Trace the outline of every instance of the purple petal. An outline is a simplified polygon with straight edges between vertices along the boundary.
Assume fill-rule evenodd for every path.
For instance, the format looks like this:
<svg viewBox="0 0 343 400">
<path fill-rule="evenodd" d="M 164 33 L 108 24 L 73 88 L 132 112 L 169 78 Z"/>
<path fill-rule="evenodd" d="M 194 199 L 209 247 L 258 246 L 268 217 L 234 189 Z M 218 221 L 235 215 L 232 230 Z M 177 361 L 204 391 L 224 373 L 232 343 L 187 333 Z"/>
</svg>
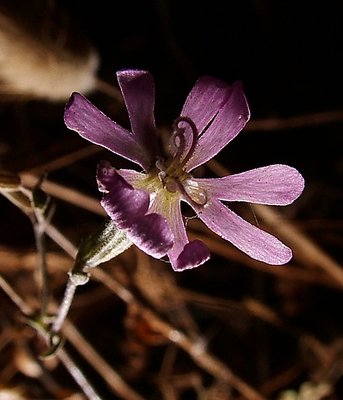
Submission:
<svg viewBox="0 0 343 400">
<path fill-rule="evenodd" d="M 210 254 L 208 249 L 204 243 L 199 240 L 195 240 L 186 244 L 173 266 L 175 271 L 182 271 L 187 269 L 191 269 L 199 266 L 205 262 L 210 258 Z"/>
<path fill-rule="evenodd" d="M 79 135 L 93 143 L 97 144 L 121 156 L 138 164 L 144 168 L 148 168 L 150 161 L 150 157 L 134 136 L 128 131 L 113 121 L 104 114 L 88 100 L 78 93 L 73 93 L 65 108 L 64 119 L 66 126 L 70 129 L 76 131 Z"/>
<path fill-rule="evenodd" d="M 103 161 L 98 165 L 97 177 L 99 190 L 104 193 L 101 204 L 109 216 L 115 223 L 119 229 L 123 229 L 127 234 L 128 238 L 142 250 L 153 257 L 159 258 L 164 256 L 173 245 L 173 235 L 165 218 L 158 214 L 154 213 L 147 214 L 150 201 L 150 197 L 148 193 L 142 190 L 137 190 L 127 183 L 108 162 Z"/>
<path fill-rule="evenodd" d="M 212 197 L 226 201 L 240 201 L 263 204 L 276 205 L 288 205 L 298 198 L 304 188 L 304 180 L 302 176 L 296 169 L 286 165 L 277 164 L 251 170 L 241 173 L 227 176 L 222 178 L 202 179 L 192 179 L 203 189 L 209 193 Z"/>
<path fill-rule="evenodd" d="M 122 70 L 117 72 L 117 78 L 127 109 L 130 121 L 132 133 L 136 136 L 137 141 L 145 148 L 150 157 L 151 165 L 155 160 L 157 149 L 157 140 L 154 114 L 155 94 L 155 89 L 153 77 L 149 72 L 138 70 Z"/>
<path fill-rule="evenodd" d="M 224 82 L 208 76 L 205 76 L 198 79 L 186 100 L 180 115 L 188 117 L 194 122 L 200 134 L 215 116 L 218 112 L 227 102 L 232 92 L 232 88 Z"/>
<path fill-rule="evenodd" d="M 201 241 L 197 240 L 189 242 L 186 232 L 185 226 L 181 210 L 179 198 L 175 197 L 174 199 L 170 198 L 166 200 L 162 194 L 158 193 L 151 208 L 166 218 L 173 233 L 174 239 L 174 245 L 168 252 L 168 256 L 172 266 L 175 271 L 180 271 L 197 267 L 207 261 L 210 256 L 208 249 Z"/>
<path fill-rule="evenodd" d="M 145 215 L 148 210 L 150 201 L 150 197 L 148 193 L 142 190 L 136 190 L 129 184 L 117 172 L 107 161 L 101 161 L 98 166 L 97 173 L 98 188 L 102 192 L 110 195 L 103 198 L 102 203 L 105 209 L 109 208 L 110 214 L 109 215 L 120 229 L 126 229 L 138 219 Z M 111 200 L 115 196 L 115 202 Z M 109 203 L 107 207 L 107 202 Z"/>
<path fill-rule="evenodd" d="M 273 265 L 279 265 L 287 263 L 292 257 L 292 251 L 275 237 L 251 224 L 240 217 L 217 200 L 212 200 L 207 203 L 205 207 L 197 207 L 193 206 L 204 223 L 212 230 L 223 238 L 231 243 L 252 258 Z"/>
<path fill-rule="evenodd" d="M 160 258 L 166 255 L 168 251 L 173 245 L 173 235 L 166 220 L 160 215 L 155 213 L 151 213 L 144 216 L 131 225 L 126 231 L 127 235 L 136 246 L 149 255 L 156 258 Z"/>
<path fill-rule="evenodd" d="M 126 183 L 127 182 L 134 187 L 142 187 L 142 181 L 146 180 L 147 175 L 144 173 L 129 169 L 120 169 L 116 171 L 125 179 Z"/>
<path fill-rule="evenodd" d="M 237 136 L 239 132 L 243 129 L 250 117 L 250 111 L 240 82 L 235 82 L 232 87 L 227 87 L 227 93 L 229 96 L 224 105 L 217 109 L 217 112 L 212 121 L 208 121 L 208 127 L 199 138 L 197 145 L 192 156 L 185 166 L 188 172 L 211 159 L 224 147 L 233 139 Z M 208 107 L 213 108 L 209 103 Z"/>
<path fill-rule="evenodd" d="M 217 79 L 207 76 L 203 76 L 197 80 L 186 100 L 181 112 L 181 117 L 188 117 L 193 121 L 198 131 L 198 135 L 201 135 L 205 129 L 213 119 L 218 112 L 227 102 L 232 92 L 232 87 Z M 185 149 L 189 149 L 193 140 L 193 135 L 189 125 L 180 122 L 179 126 L 185 128 Z"/>
</svg>

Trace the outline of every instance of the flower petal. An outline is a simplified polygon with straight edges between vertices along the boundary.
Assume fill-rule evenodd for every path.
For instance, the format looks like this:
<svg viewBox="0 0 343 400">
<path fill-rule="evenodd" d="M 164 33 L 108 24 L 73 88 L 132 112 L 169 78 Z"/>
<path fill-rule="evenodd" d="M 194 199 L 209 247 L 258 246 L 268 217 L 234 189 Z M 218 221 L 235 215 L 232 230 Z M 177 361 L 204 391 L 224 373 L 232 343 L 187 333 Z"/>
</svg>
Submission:
<svg viewBox="0 0 343 400">
<path fill-rule="evenodd" d="M 146 253 L 157 258 L 164 256 L 173 245 L 173 235 L 169 226 L 165 218 L 158 214 L 154 213 L 147 214 L 150 202 L 150 197 L 148 193 L 142 190 L 137 190 L 127 183 L 108 162 L 103 161 L 98 165 L 97 177 L 99 190 L 104 193 L 101 204 L 118 228 L 124 230 L 130 240 Z"/>
<path fill-rule="evenodd" d="M 190 118 L 194 123 L 198 132 L 198 135 L 201 135 L 205 129 L 210 123 L 218 112 L 227 102 L 232 92 L 232 88 L 224 82 L 208 76 L 203 76 L 197 80 L 186 100 L 182 109 L 180 116 Z M 184 153 L 185 155 L 190 148 L 193 141 L 193 134 L 190 126 L 183 122 L 177 125 L 185 130 L 184 137 Z M 171 142 L 171 152 L 174 157 L 176 150 Z"/>
<path fill-rule="evenodd" d="M 125 179 L 126 183 L 127 182 L 132 186 L 136 188 L 139 188 L 140 182 L 144 181 L 145 180 L 147 175 L 144 173 L 129 169 L 120 169 L 116 171 Z"/>
<path fill-rule="evenodd" d="M 202 179 L 192 179 L 203 189 L 214 198 L 226 201 L 240 201 L 263 204 L 274 205 L 287 205 L 291 203 L 300 196 L 304 188 L 304 180 L 301 174 L 294 168 L 286 165 L 276 164 L 268 166 L 254 169 L 244 172 L 227 176 L 222 178 Z"/>
<path fill-rule="evenodd" d="M 210 256 L 208 249 L 201 241 L 197 240 L 189 242 L 187 235 L 183 218 L 181 211 L 180 200 L 176 195 L 174 198 L 165 198 L 161 190 L 157 195 L 151 208 L 153 210 L 164 216 L 166 218 L 173 233 L 174 239 L 174 245 L 167 253 L 173 269 L 176 271 L 182 271 L 188 269 L 194 268 L 199 266 L 208 260 Z"/>
<path fill-rule="evenodd" d="M 216 110 L 217 111 L 213 118 L 209 123 L 207 128 L 199 138 L 197 145 L 190 160 L 186 163 L 186 168 L 188 172 L 212 158 L 233 139 L 237 136 L 239 132 L 243 129 L 250 117 L 250 111 L 240 82 L 235 82 L 232 87 L 227 87 L 227 93 L 229 96 L 226 101 L 225 104 Z M 212 109 L 212 105 L 207 105 Z M 205 103 L 203 106 L 206 107 Z"/>
<path fill-rule="evenodd" d="M 70 129 L 76 131 L 79 135 L 93 143 L 97 144 L 123 157 L 136 163 L 142 167 L 147 168 L 150 162 L 149 158 L 140 144 L 134 136 L 128 131 L 113 121 L 103 113 L 88 100 L 79 93 L 73 93 L 65 108 L 64 119 L 66 126 Z"/>
<path fill-rule="evenodd" d="M 204 263 L 210 258 L 210 254 L 208 249 L 202 241 L 198 240 L 195 240 L 190 242 L 185 245 L 183 250 L 179 255 L 174 265 L 172 264 L 175 271 L 182 271 L 187 269 L 191 269 L 199 266 Z"/>
<path fill-rule="evenodd" d="M 224 82 L 214 78 L 206 76 L 203 76 L 197 80 L 186 100 L 180 115 L 188 117 L 194 122 L 200 134 L 215 116 L 218 112 L 227 102 L 232 92 L 232 88 Z"/>
<path fill-rule="evenodd" d="M 118 173 L 107 161 L 101 161 L 98 166 L 97 173 L 97 179 L 99 191 L 111 195 L 104 198 L 102 202 L 103 206 L 109 202 L 114 204 L 107 204 L 111 212 L 110 217 L 114 220 L 118 228 L 123 229 L 127 228 L 148 211 L 150 201 L 150 197 L 148 193 L 142 190 L 136 190 L 129 184 Z M 111 201 L 112 193 L 116 196 L 115 201 Z"/>
<path fill-rule="evenodd" d="M 200 219 L 212 230 L 223 238 L 231 243 L 252 258 L 273 265 L 279 265 L 287 263 L 292 257 L 292 251 L 275 237 L 244 220 L 217 200 L 213 199 L 207 203 L 205 207 L 198 207 L 192 205 L 197 212 Z"/>
<path fill-rule="evenodd" d="M 131 126 L 131 132 L 135 135 L 137 140 L 146 151 L 147 155 L 149 155 L 151 164 L 155 161 L 157 150 L 157 140 L 154 114 L 155 94 L 155 89 L 153 77 L 149 72 L 140 70 L 122 70 L 117 72 L 117 79 L 125 102 L 129 117 Z"/>
</svg>

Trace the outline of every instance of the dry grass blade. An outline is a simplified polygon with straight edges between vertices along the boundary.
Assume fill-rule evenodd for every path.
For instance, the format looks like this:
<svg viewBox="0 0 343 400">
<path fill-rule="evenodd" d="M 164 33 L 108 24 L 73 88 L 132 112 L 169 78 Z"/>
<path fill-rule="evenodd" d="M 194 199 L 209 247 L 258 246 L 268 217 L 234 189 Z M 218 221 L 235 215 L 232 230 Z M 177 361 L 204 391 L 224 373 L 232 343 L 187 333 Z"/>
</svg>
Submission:
<svg viewBox="0 0 343 400">
<path fill-rule="evenodd" d="M 343 110 L 333 110 L 335 111 L 330 111 L 306 114 L 302 115 L 285 118 L 270 118 L 258 120 L 251 120 L 244 130 L 251 131 L 277 131 L 301 128 L 306 127 L 322 125 L 333 123 L 342 122 L 343 120 Z"/>
<path fill-rule="evenodd" d="M 50 195 L 54 197 L 65 201 L 71 204 L 82 208 L 91 212 L 102 216 L 106 216 L 106 214 L 99 202 L 99 200 L 93 198 L 77 190 L 58 183 L 53 182 L 48 179 L 43 181 L 41 186 L 44 191 Z M 39 182 L 39 178 L 37 176 L 29 174 L 23 174 L 22 177 L 23 184 L 30 188 L 34 188 L 37 184 Z"/>
</svg>

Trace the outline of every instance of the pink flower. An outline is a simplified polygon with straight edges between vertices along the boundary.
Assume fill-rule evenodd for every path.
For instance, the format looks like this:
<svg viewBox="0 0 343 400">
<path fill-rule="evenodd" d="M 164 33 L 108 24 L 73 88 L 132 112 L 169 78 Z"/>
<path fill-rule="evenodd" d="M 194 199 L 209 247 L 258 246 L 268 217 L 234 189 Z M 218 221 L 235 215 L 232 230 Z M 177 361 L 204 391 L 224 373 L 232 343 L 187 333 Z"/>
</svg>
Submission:
<svg viewBox="0 0 343 400">
<path fill-rule="evenodd" d="M 292 251 L 273 236 L 244 220 L 227 207 L 221 201 L 239 201 L 273 205 L 289 205 L 300 195 L 304 187 L 304 181 L 298 170 L 286 165 L 272 165 L 221 178 L 195 178 L 191 171 L 208 161 L 237 136 L 250 118 L 249 108 L 240 83 L 236 82 L 231 86 L 211 77 L 200 77 L 188 96 L 179 117 L 174 123 L 168 154 L 164 153 L 158 144 L 154 114 L 155 93 L 154 80 L 149 72 L 138 70 L 122 70 L 117 73 L 117 78 L 127 109 L 131 126 L 131 132 L 112 121 L 80 94 L 74 93 L 66 107 L 64 116 L 67 127 L 79 133 L 82 137 L 138 164 L 144 172 L 124 169 L 116 170 L 106 160 L 99 163 L 97 174 L 98 187 L 103 194 L 101 204 L 119 229 L 124 230 L 131 241 L 148 254 L 157 258 L 167 255 L 174 270 L 179 271 L 199 266 L 209 259 L 209 250 L 200 240 L 189 241 L 181 211 L 181 201 L 188 203 L 204 223 L 213 231 L 253 258 L 269 264 L 278 265 L 287 263 L 292 257 Z"/>
</svg>

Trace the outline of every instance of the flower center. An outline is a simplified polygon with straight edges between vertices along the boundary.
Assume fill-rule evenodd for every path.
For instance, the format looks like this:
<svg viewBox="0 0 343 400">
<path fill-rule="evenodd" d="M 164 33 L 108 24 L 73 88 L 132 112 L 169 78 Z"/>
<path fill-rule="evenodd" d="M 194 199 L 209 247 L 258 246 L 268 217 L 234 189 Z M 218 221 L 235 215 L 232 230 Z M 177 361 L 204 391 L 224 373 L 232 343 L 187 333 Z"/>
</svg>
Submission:
<svg viewBox="0 0 343 400">
<path fill-rule="evenodd" d="M 207 201 L 207 194 L 205 190 L 199 187 L 199 185 L 192 179 L 192 175 L 186 171 L 185 166 L 193 154 L 195 148 L 198 140 L 198 131 L 193 121 L 188 117 L 181 116 L 173 123 L 173 133 L 170 142 L 171 153 L 174 154 L 165 162 L 159 159 L 156 163 L 156 166 L 159 171 L 158 176 L 164 187 L 168 192 L 173 193 L 180 192 L 188 202 L 203 206 Z M 188 125 L 191 131 L 191 136 L 185 134 Z"/>
</svg>

